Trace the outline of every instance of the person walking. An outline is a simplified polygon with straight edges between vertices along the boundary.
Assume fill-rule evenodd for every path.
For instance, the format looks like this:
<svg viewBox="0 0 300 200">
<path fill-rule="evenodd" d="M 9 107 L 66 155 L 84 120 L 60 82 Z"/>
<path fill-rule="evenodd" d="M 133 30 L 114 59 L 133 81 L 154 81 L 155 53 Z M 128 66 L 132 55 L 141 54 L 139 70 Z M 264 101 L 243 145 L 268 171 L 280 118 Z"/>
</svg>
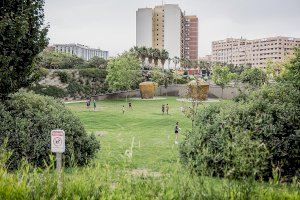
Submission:
<svg viewBox="0 0 300 200">
<path fill-rule="evenodd" d="M 94 111 L 96 111 L 96 100 L 94 99 L 93 101 Z"/>
<path fill-rule="evenodd" d="M 170 105 L 166 104 L 166 110 L 167 116 L 169 113 L 169 106 Z"/>
<path fill-rule="evenodd" d="M 180 130 L 179 123 L 180 122 L 176 122 L 175 128 L 174 133 L 175 131 L 175 144 L 178 144 L 179 133 L 181 129 Z"/>
<path fill-rule="evenodd" d="M 162 104 L 162 109 L 161 107 L 162 111 L 162 115 L 164 115 L 165 111 L 165 106 L 166 105 Z"/>
<path fill-rule="evenodd" d="M 123 104 L 122 109 L 122 113 L 125 114 L 125 106 Z"/>
</svg>

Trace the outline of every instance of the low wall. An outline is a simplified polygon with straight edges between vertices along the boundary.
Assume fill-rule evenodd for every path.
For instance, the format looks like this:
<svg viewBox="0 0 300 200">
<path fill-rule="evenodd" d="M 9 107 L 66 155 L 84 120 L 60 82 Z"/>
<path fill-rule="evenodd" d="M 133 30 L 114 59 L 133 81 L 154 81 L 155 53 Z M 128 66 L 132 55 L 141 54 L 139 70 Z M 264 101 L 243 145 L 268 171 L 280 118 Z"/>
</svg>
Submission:
<svg viewBox="0 0 300 200">
<path fill-rule="evenodd" d="M 209 92 L 208 97 L 211 98 L 218 98 L 231 99 L 237 96 L 239 93 L 238 87 L 231 86 L 227 87 L 223 90 L 223 98 L 222 95 L 222 91 L 221 87 L 216 85 L 210 84 L 209 88 Z M 156 96 L 163 96 L 167 94 L 169 96 L 175 96 L 186 97 L 187 93 L 187 89 L 186 85 L 170 85 L 167 89 L 163 86 L 161 86 L 157 89 L 156 94 Z"/>
<path fill-rule="evenodd" d="M 238 87 L 231 86 L 227 87 L 223 90 L 223 98 L 222 95 L 222 91 L 221 87 L 216 85 L 210 84 L 208 97 L 211 98 L 218 98 L 231 99 L 235 97 L 239 94 L 239 90 Z M 187 86 L 185 85 L 176 84 L 172 85 L 169 85 L 167 89 L 163 86 L 159 86 L 156 91 L 155 96 L 171 96 L 186 97 L 187 90 Z M 101 95 L 97 95 L 92 97 L 98 100 L 126 98 L 126 95 L 128 98 L 133 97 L 140 97 L 140 91 L 138 90 L 133 90 L 131 91 L 123 91 L 112 93 L 105 94 Z"/>
<path fill-rule="evenodd" d="M 101 95 L 96 95 L 91 97 L 97 100 L 113 99 L 126 98 L 127 95 L 128 98 L 133 97 L 140 97 L 140 91 L 138 90 L 133 90 L 129 91 L 122 91 L 113 93 L 109 93 Z"/>
</svg>

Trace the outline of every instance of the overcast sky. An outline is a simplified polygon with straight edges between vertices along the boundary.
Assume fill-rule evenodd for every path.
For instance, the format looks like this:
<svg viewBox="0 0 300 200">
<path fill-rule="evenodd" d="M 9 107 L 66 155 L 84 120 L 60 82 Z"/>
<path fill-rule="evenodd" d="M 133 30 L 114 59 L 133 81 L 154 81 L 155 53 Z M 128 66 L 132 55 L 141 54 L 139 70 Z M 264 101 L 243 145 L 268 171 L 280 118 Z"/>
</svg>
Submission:
<svg viewBox="0 0 300 200">
<path fill-rule="evenodd" d="M 165 0 L 164 3 L 178 4 L 187 15 L 197 15 L 199 19 L 199 55 L 200 57 L 211 53 L 211 41 L 223 39 L 230 37 L 253 39 L 274 36 L 300 37 L 300 0 L 172 0 Z M 45 0 L 45 22 L 50 24 L 49 36 L 51 44 L 56 43 L 79 43 L 87 45 L 91 47 L 104 49 L 109 51 L 112 56 L 127 50 L 135 45 L 135 16 L 137 8 L 148 7 L 154 7 L 155 5 L 162 4 L 162 0 Z"/>
</svg>

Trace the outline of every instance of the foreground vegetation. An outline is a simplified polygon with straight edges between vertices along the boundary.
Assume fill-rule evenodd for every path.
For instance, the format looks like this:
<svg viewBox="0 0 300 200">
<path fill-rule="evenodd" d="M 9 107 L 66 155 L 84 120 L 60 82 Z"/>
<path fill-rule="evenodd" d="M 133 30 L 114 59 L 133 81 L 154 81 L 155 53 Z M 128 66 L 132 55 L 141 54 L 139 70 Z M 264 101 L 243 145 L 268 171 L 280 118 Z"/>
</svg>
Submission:
<svg viewBox="0 0 300 200">
<path fill-rule="evenodd" d="M 275 177 L 268 182 L 255 181 L 251 179 L 244 179 L 237 181 L 229 179 L 212 178 L 208 176 L 199 176 L 190 173 L 188 169 L 181 166 L 178 155 L 178 147 L 174 143 L 174 124 L 178 120 L 184 134 L 191 127 L 191 123 L 180 111 L 179 107 L 190 105 L 176 101 L 174 97 L 170 97 L 166 100 L 152 101 L 138 101 L 132 100 L 133 110 L 126 110 L 124 116 L 121 111 L 121 106 L 126 104 L 125 100 L 109 101 L 97 101 L 97 112 L 87 110 L 84 103 L 67 104 L 69 108 L 80 118 L 88 132 L 96 134 L 97 139 L 101 141 L 101 150 L 91 164 L 84 168 L 74 167 L 64 169 L 63 176 L 63 185 L 62 196 L 58 198 L 57 183 L 57 175 L 54 169 L 54 158 L 50 157 L 52 161 L 46 169 L 31 168 L 26 164 L 17 171 L 10 173 L 1 164 L 0 171 L 0 199 L 104 199 L 299 199 L 299 184 L 295 181 L 290 184 L 283 184 Z M 171 108 L 169 116 L 161 114 L 160 106 L 164 103 L 169 103 Z M 5 159 L 5 155 L 1 153 L 1 160 Z M 181 135 L 180 140 L 185 138 Z M 134 141 L 132 146 L 133 137 Z"/>
</svg>

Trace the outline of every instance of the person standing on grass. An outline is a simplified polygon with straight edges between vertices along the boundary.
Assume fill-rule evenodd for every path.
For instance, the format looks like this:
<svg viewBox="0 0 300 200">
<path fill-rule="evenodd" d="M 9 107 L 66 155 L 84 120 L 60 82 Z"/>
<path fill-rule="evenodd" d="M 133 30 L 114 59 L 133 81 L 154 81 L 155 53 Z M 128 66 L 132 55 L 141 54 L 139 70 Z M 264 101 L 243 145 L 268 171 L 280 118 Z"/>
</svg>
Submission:
<svg viewBox="0 0 300 200">
<path fill-rule="evenodd" d="M 165 106 L 166 105 L 162 104 L 162 112 L 163 116 L 165 112 Z"/>
<path fill-rule="evenodd" d="M 90 100 L 91 99 L 87 98 L 86 103 L 87 108 L 89 111 L 90 105 Z"/>
<path fill-rule="evenodd" d="M 132 103 L 130 101 L 128 104 L 129 109 L 132 109 Z"/>
<path fill-rule="evenodd" d="M 179 133 L 181 129 L 179 127 L 179 122 L 176 122 L 175 128 L 174 133 L 175 131 L 175 138 L 176 136 L 175 140 L 175 144 L 178 144 L 178 141 Z"/>
<path fill-rule="evenodd" d="M 122 109 L 122 113 L 125 114 L 125 106 L 123 104 Z"/>
<path fill-rule="evenodd" d="M 96 111 L 96 100 L 94 99 L 93 101 L 94 111 Z"/>
<path fill-rule="evenodd" d="M 167 116 L 169 113 L 169 106 L 170 105 L 166 104 L 166 110 Z"/>
</svg>

